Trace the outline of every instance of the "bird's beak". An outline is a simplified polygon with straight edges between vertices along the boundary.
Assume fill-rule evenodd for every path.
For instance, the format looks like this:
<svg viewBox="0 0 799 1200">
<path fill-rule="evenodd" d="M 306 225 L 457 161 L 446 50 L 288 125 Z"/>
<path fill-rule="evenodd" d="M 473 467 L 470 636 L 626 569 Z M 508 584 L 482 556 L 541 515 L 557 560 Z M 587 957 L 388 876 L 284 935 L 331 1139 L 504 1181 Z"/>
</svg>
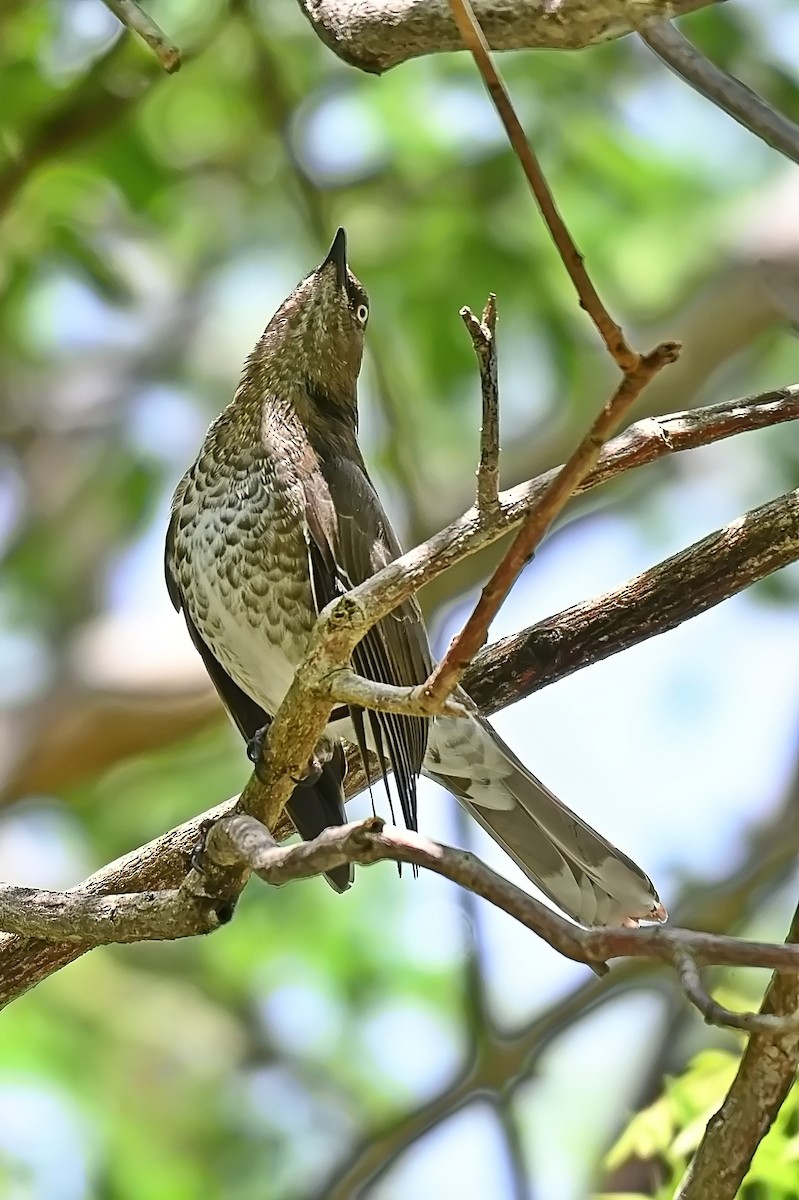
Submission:
<svg viewBox="0 0 799 1200">
<path fill-rule="evenodd" d="M 322 270 L 330 265 L 335 266 L 338 285 L 345 288 L 347 277 L 346 240 L 346 233 L 343 227 L 339 227 L 335 236 L 329 252 L 320 268 Z"/>
</svg>

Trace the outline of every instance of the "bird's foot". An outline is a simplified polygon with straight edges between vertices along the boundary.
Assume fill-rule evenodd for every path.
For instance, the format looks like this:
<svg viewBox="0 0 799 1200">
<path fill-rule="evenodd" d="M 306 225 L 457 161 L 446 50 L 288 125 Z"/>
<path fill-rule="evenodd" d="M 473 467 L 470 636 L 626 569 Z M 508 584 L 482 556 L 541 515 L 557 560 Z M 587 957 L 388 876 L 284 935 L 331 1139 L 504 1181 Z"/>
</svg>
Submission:
<svg viewBox="0 0 799 1200">
<path fill-rule="evenodd" d="M 316 748 L 307 761 L 304 768 L 299 777 L 291 777 L 294 784 L 299 787 L 313 787 L 320 779 L 325 766 L 332 756 L 336 744 L 334 740 L 324 733 Z M 247 756 L 254 765 L 255 772 L 259 779 L 264 782 L 261 770 L 265 742 L 268 726 L 264 726 L 257 731 L 247 744 Z"/>
<path fill-rule="evenodd" d="M 312 787 L 318 782 L 326 765 L 331 759 L 336 749 L 337 742 L 327 734 L 323 734 L 314 751 L 307 761 L 305 768 L 299 778 L 292 777 L 294 784 L 300 787 Z"/>
<path fill-rule="evenodd" d="M 264 745 L 268 729 L 266 725 L 257 730 L 251 739 L 247 742 L 247 753 L 248 757 L 253 764 L 256 776 L 263 782 L 262 767 L 264 749 Z"/>
</svg>

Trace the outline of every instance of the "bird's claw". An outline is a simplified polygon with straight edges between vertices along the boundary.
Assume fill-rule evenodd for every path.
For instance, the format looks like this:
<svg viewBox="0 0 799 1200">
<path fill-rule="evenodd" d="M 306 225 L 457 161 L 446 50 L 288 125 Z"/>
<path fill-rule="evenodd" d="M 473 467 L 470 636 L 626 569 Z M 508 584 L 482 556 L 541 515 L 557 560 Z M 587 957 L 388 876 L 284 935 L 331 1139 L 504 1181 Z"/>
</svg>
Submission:
<svg viewBox="0 0 799 1200">
<path fill-rule="evenodd" d="M 263 726 L 257 730 L 253 736 L 247 743 L 246 749 L 249 760 L 253 763 L 256 776 L 262 783 L 265 782 L 264 776 L 262 770 L 264 751 L 264 746 L 267 733 L 267 726 Z"/>
</svg>

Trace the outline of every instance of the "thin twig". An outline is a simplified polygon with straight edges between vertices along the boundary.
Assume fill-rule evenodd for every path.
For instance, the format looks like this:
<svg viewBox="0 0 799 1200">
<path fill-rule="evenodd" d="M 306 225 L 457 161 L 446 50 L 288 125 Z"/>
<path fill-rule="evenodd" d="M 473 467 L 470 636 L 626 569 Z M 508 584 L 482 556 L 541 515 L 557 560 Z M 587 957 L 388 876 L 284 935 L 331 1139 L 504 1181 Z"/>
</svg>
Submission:
<svg viewBox="0 0 799 1200">
<path fill-rule="evenodd" d="M 168 40 L 163 32 L 148 14 L 143 11 L 135 0 L 103 0 L 106 6 L 118 19 L 121 23 L 139 36 L 154 52 L 165 71 L 170 74 L 178 71 L 182 63 L 180 50 Z"/>
<path fill-rule="evenodd" d="M 638 367 L 639 355 L 627 342 L 622 330 L 610 317 L 584 267 L 582 255 L 576 246 L 557 208 L 538 161 L 525 135 L 507 91 L 491 59 L 490 49 L 474 13 L 469 0 L 450 0 L 451 10 L 464 44 L 471 53 L 501 120 L 546 224 L 579 297 L 580 304 L 593 321 L 609 352 L 621 370 L 627 374 Z"/>
<path fill-rule="evenodd" d="M 498 508 L 500 447 L 499 440 L 499 408 L 496 339 L 495 335 L 497 315 L 496 296 L 491 293 L 479 320 L 466 305 L 459 312 L 470 335 L 479 366 L 481 383 L 482 418 L 480 430 L 480 454 L 477 475 L 476 506 L 479 513 L 490 514 Z"/>
<path fill-rule="evenodd" d="M 799 1031 L 799 1010 L 783 1016 L 750 1012 L 736 1012 L 716 1002 L 702 984 L 697 963 L 689 952 L 680 948 L 675 951 L 675 964 L 683 991 L 687 997 L 703 1016 L 707 1024 L 723 1027 L 728 1027 L 751 1033 L 758 1032 L 774 1035 Z"/>
<path fill-rule="evenodd" d="M 799 165 L 799 127 L 769 105 L 766 101 L 737 79 L 723 71 L 708 59 L 687 40 L 677 28 L 668 21 L 650 21 L 639 25 L 638 30 L 640 38 L 666 65 L 706 99 L 710 101 L 759 138 Z"/>
<path fill-rule="evenodd" d="M 679 348 L 675 343 L 663 343 L 649 354 L 640 358 L 638 367 L 624 378 L 614 394 L 601 411 L 571 457 L 557 473 L 534 505 L 506 555 L 485 587 L 471 615 L 441 661 L 434 669 L 424 689 L 430 700 L 442 699 L 451 693 L 476 653 L 485 643 L 490 625 L 520 573 L 549 528 L 597 462 L 605 443 L 651 378 L 666 365 L 676 359 Z"/>
</svg>

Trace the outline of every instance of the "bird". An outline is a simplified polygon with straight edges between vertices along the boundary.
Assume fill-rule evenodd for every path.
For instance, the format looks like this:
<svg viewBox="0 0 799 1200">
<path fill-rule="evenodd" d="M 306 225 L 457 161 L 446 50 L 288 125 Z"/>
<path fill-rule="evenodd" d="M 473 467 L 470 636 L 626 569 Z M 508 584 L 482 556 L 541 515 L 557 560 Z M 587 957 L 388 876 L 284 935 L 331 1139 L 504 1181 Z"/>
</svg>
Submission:
<svg viewBox="0 0 799 1200">
<path fill-rule="evenodd" d="M 233 399 L 210 426 L 198 454 L 174 491 L 166 540 L 165 571 L 168 590 L 225 708 L 256 762 L 264 733 L 288 690 L 321 609 L 401 555 L 402 550 L 371 480 L 358 443 L 358 382 L 370 309 L 367 292 L 348 266 L 345 230 L 339 227 L 325 260 L 299 283 L 272 317 L 245 364 Z M 448 789 L 553 904 L 582 926 L 613 926 L 665 920 L 667 915 L 647 874 L 559 800 L 517 757 L 461 690 L 469 716 L 418 717 L 339 706 L 333 710 L 324 734 L 286 808 L 301 838 L 308 840 L 344 820 L 345 742 L 377 754 L 384 776 L 392 772 L 406 826 L 417 828 L 417 782 L 421 773 Z M 359 675 L 388 685 L 411 686 L 425 682 L 434 663 L 421 610 L 414 596 L 371 629 L 353 652 L 351 665 Z M 348 864 L 328 871 L 327 880 L 340 893 L 350 888 L 355 870 Z"/>
</svg>

